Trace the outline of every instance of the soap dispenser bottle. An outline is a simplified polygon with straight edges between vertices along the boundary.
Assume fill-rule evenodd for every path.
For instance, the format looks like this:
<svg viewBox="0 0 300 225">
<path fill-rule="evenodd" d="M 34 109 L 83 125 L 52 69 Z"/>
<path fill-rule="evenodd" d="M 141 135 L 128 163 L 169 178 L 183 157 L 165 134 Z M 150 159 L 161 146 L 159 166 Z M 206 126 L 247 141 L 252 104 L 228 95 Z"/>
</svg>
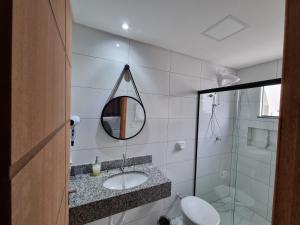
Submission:
<svg viewBox="0 0 300 225">
<path fill-rule="evenodd" d="M 100 164 L 99 159 L 97 155 L 96 158 L 95 162 L 92 167 L 92 176 L 99 176 L 101 172 L 101 162 Z"/>
</svg>

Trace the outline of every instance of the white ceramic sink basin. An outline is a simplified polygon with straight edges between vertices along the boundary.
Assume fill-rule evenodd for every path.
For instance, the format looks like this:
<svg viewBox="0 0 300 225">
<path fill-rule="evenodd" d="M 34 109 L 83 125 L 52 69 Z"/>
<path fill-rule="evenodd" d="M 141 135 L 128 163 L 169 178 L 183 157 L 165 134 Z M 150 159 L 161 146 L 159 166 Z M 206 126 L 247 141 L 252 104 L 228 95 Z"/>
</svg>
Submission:
<svg viewBox="0 0 300 225">
<path fill-rule="evenodd" d="M 142 184 L 148 180 L 148 175 L 142 172 L 133 171 L 131 172 L 126 172 L 111 176 L 103 183 L 103 186 L 108 189 L 115 190 L 122 190 L 132 188 Z"/>
</svg>

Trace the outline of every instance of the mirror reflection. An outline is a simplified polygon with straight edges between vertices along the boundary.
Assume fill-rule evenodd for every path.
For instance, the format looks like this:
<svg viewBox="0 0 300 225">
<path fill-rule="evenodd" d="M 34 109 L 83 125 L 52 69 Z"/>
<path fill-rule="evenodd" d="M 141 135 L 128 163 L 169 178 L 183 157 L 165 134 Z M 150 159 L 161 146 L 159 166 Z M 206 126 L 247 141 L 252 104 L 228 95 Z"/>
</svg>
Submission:
<svg viewBox="0 0 300 225">
<path fill-rule="evenodd" d="M 122 140 L 129 139 L 135 136 L 143 129 L 146 119 L 145 109 L 141 103 L 136 99 L 132 97 L 128 96 L 119 96 L 121 97 L 114 98 L 107 103 L 103 109 L 101 119 L 102 125 L 104 129 L 111 137 Z"/>
</svg>

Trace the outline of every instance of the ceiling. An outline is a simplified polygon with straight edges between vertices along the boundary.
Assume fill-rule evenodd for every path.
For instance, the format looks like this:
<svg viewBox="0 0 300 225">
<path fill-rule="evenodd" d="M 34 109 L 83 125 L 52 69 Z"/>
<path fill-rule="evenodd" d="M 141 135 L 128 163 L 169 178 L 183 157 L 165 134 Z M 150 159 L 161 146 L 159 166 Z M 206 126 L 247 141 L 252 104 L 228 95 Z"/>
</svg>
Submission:
<svg viewBox="0 0 300 225">
<path fill-rule="evenodd" d="M 282 57 L 283 45 L 284 21 L 284 0 L 72 0 L 72 9 L 75 22 L 125 37 L 155 45 L 222 65 L 237 69 L 268 61 Z M 245 29 L 221 41 L 210 38 L 202 33 L 228 15 L 232 15 L 247 25 Z M 130 29 L 127 31 L 122 30 L 121 26 L 123 22 L 129 23 Z"/>
</svg>

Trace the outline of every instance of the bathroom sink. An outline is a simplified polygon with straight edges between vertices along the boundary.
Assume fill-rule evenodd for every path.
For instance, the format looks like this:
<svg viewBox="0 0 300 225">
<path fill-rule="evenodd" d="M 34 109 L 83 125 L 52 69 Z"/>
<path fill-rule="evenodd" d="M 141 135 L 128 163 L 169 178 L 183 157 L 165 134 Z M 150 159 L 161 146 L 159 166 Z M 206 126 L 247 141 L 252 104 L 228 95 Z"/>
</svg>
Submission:
<svg viewBox="0 0 300 225">
<path fill-rule="evenodd" d="M 148 180 L 148 175 L 142 172 L 134 171 L 130 172 L 126 172 L 114 175 L 108 178 L 103 184 L 104 187 L 108 189 L 115 190 L 122 190 L 132 188 L 142 184 Z"/>
</svg>

